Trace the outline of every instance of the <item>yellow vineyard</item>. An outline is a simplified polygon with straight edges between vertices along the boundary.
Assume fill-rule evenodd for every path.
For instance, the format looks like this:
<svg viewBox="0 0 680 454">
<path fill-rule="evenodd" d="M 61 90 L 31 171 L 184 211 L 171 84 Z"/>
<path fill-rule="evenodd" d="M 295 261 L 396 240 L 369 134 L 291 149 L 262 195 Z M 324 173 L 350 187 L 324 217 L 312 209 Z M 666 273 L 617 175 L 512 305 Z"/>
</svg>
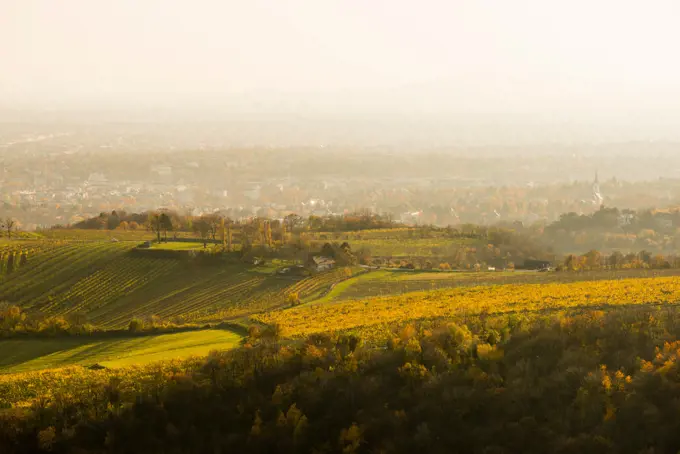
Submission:
<svg viewBox="0 0 680 454">
<path fill-rule="evenodd" d="M 375 298 L 358 301 L 350 301 L 333 304 L 308 305 L 281 311 L 274 311 L 256 315 L 251 318 L 259 323 L 279 325 L 284 336 L 299 337 L 322 332 L 358 329 L 367 340 L 383 336 L 385 327 L 391 324 L 418 320 L 439 319 L 453 319 L 485 313 L 496 315 L 518 312 L 555 311 L 580 308 L 600 309 L 630 305 L 655 304 L 677 304 L 680 299 L 680 279 L 675 277 L 662 278 L 615 280 L 591 282 L 512 285 L 452 289 L 410 293 L 402 296 Z"/>
</svg>

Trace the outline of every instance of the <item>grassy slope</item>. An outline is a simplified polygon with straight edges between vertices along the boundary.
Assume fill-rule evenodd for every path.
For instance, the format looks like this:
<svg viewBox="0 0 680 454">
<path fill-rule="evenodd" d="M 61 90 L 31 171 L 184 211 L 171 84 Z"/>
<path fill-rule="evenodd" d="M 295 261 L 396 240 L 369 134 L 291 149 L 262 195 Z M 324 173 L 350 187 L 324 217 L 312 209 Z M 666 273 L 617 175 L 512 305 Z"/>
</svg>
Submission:
<svg viewBox="0 0 680 454">
<path fill-rule="evenodd" d="M 240 337 L 233 332 L 221 330 L 205 330 L 180 333 L 126 338 L 101 339 L 73 338 L 11 340 L 0 341 L 0 373 L 11 373 L 79 365 L 89 365 L 97 363 L 109 367 L 120 367 L 136 364 L 145 364 L 151 362 L 191 356 L 203 356 L 214 350 L 222 350 L 232 348 L 238 344 Z"/>
</svg>

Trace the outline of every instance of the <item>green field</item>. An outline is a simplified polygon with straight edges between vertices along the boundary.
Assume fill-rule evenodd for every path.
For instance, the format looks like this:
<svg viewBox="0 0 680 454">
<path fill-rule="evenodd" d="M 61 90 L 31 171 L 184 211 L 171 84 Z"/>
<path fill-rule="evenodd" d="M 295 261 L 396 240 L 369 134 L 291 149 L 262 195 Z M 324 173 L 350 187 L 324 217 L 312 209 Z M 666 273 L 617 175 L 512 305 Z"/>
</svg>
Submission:
<svg viewBox="0 0 680 454">
<path fill-rule="evenodd" d="M 153 249 L 176 250 L 194 250 L 209 249 L 215 245 L 209 242 L 204 249 L 204 243 L 200 242 L 176 242 L 168 241 L 170 242 L 153 243 L 151 247 Z"/>
<path fill-rule="evenodd" d="M 84 338 L 28 339 L 0 341 L 0 373 L 11 373 L 71 366 L 99 364 L 106 367 L 121 367 L 192 356 L 204 356 L 213 350 L 226 350 L 238 345 L 241 338 L 233 332 L 222 330 L 204 330 L 179 333 L 122 338 L 115 338 L 99 340 Z"/>
</svg>

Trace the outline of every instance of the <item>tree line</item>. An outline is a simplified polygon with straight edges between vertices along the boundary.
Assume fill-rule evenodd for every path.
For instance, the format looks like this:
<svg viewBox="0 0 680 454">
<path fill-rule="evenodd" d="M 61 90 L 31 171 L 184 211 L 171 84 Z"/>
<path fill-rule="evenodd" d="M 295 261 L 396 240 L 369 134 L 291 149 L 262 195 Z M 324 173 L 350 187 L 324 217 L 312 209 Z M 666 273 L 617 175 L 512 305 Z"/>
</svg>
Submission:
<svg viewBox="0 0 680 454">
<path fill-rule="evenodd" d="M 157 218 L 163 217 L 163 230 L 174 231 L 195 232 L 194 223 L 204 221 L 210 225 L 216 219 L 224 219 L 227 223 L 246 224 L 262 219 L 269 219 L 261 216 L 237 217 L 230 216 L 228 211 L 218 211 L 197 216 L 189 214 L 183 214 L 174 210 L 167 210 L 163 209 L 139 213 L 129 213 L 122 211 L 102 212 L 97 216 L 75 223 L 70 227 L 80 229 L 104 229 L 108 230 L 150 228 L 152 223 L 158 224 Z M 300 229 L 315 231 L 353 231 L 394 227 L 396 223 L 389 214 L 376 214 L 365 210 L 350 214 L 321 216 L 312 215 L 305 218 L 294 213 L 290 213 L 277 220 L 270 221 L 284 223 L 289 232 Z"/>
<path fill-rule="evenodd" d="M 637 253 L 632 253 L 624 254 L 620 251 L 616 251 L 608 255 L 604 254 L 597 250 L 591 250 L 586 253 L 581 255 L 570 254 L 566 256 L 562 263 L 557 266 L 558 271 L 612 270 L 627 269 L 672 269 L 680 268 L 680 256 L 674 254 L 672 255 L 654 254 L 644 250 Z"/>
</svg>

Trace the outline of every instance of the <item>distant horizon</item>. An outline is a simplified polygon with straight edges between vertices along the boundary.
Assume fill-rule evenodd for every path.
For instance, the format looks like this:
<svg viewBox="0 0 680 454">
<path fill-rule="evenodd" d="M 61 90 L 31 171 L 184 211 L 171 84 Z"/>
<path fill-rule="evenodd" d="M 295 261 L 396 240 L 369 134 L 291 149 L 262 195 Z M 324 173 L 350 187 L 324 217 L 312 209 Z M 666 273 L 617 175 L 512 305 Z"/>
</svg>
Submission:
<svg viewBox="0 0 680 454">
<path fill-rule="evenodd" d="M 343 1 L 201 0 L 197 2 L 70 0 L 64 3 L 45 0 L 0 3 L 0 40 L 5 44 L 0 62 L 0 108 L 38 108 L 64 113 L 71 109 L 100 109 L 129 117 L 176 118 L 201 121 L 224 115 L 288 123 L 302 134 L 309 132 L 312 143 L 318 127 L 322 136 L 341 136 L 353 142 L 481 143 L 606 142 L 614 140 L 680 140 L 680 65 L 672 56 L 680 35 L 675 22 L 680 13 L 678 2 L 661 0 L 648 5 L 626 0 L 554 2 L 519 0 L 510 3 L 487 0 L 473 2 L 428 0 L 418 5 L 403 1 Z"/>
<path fill-rule="evenodd" d="M 638 143 L 680 144 L 680 129 L 668 128 L 648 116 L 644 122 L 632 118 L 607 127 L 593 124 L 586 119 L 576 120 L 533 114 L 473 113 L 414 113 L 382 111 L 354 113 L 347 111 L 332 111 L 309 108 L 304 110 L 269 109 L 261 104 L 251 109 L 227 104 L 210 108 L 171 107 L 81 106 L 41 108 L 37 106 L 0 106 L 0 136 L 3 136 L 3 125 L 21 124 L 28 125 L 104 125 L 111 124 L 148 125 L 222 126 L 234 131 L 244 140 L 264 146 L 272 141 L 258 142 L 258 138 L 278 137 L 277 146 L 352 144 L 356 146 L 383 146 L 399 144 L 432 148 L 451 146 L 486 147 L 557 146 L 589 146 Z"/>
</svg>

